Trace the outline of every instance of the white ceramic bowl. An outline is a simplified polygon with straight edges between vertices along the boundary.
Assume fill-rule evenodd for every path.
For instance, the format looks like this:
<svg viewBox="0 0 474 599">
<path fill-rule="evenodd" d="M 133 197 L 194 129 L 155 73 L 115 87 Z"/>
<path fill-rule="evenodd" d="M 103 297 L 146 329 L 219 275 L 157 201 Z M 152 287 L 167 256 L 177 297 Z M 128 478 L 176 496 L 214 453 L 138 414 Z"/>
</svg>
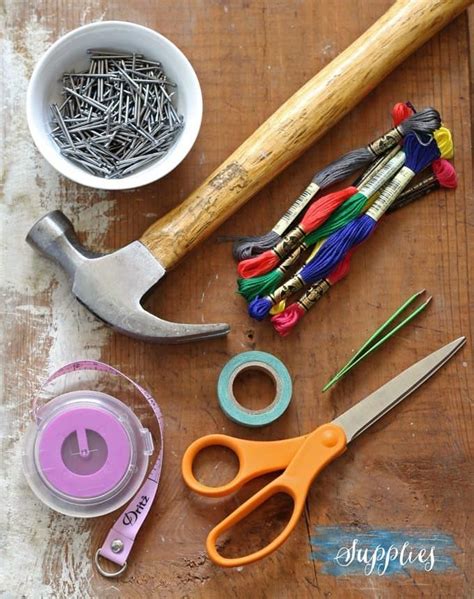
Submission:
<svg viewBox="0 0 474 599">
<path fill-rule="evenodd" d="M 37 63 L 28 86 L 27 97 L 27 118 L 30 131 L 36 146 L 49 163 L 66 177 L 78 183 L 91 187 L 110 190 L 129 189 L 145 185 L 162 178 L 177 166 L 186 156 L 195 142 L 202 121 L 202 94 L 196 73 L 186 57 L 173 43 L 155 31 L 133 23 L 118 21 L 106 21 L 83 26 L 68 33 L 53 44 Z M 103 48 L 141 53 L 147 58 L 162 62 L 165 73 L 178 85 L 176 104 L 178 112 L 184 116 L 185 122 L 183 129 L 166 155 L 137 172 L 119 179 L 107 179 L 92 175 L 74 164 L 61 154 L 50 134 L 51 126 L 50 103 L 61 103 L 62 73 L 73 71 L 79 72 L 89 64 L 87 52 L 89 48 Z"/>
</svg>

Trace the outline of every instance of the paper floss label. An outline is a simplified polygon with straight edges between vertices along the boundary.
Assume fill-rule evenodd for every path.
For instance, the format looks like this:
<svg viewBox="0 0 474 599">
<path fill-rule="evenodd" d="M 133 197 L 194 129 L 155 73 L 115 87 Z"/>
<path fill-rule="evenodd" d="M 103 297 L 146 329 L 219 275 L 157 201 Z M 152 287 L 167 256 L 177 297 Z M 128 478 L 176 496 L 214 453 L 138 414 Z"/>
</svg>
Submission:
<svg viewBox="0 0 474 599">
<path fill-rule="evenodd" d="M 319 186 L 315 183 L 311 182 L 304 191 L 287 211 L 280 219 L 273 229 L 274 232 L 282 236 L 288 226 L 309 203 L 319 190 Z"/>
<path fill-rule="evenodd" d="M 376 221 L 378 221 L 407 185 L 411 179 L 416 175 L 410 168 L 403 166 L 395 178 L 386 185 L 381 191 L 379 196 L 371 207 L 367 210 L 366 214 Z"/>
<path fill-rule="evenodd" d="M 423 182 L 413 187 L 409 190 L 399 195 L 395 202 L 389 207 L 388 212 L 396 210 L 403 207 L 408 204 L 432 192 L 440 187 L 438 181 L 427 184 Z"/>
<path fill-rule="evenodd" d="M 330 289 L 330 285 L 324 278 L 323 280 L 308 289 L 308 290 L 300 299 L 298 303 L 307 311 Z"/>
<path fill-rule="evenodd" d="M 365 197 L 369 198 L 377 192 L 403 165 L 405 161 L 405 152 L 400 151 L 385 165 L 368 180 L 359 190 Z"/>
<path fill-rule="evenodd" d="M 283 285 L 279 287 L 276 291 L 272 293 L 269 297 L 272 300 L 273 304 L 277 304 L 282 300 L 288 297 L 295 292 L 299 290 L 304 286 L 304 282 L 299 275 L 295 275 Z"/>
<path fill-rule="evenodd" d="M 361 178 L 357 181 L 356 185 L 360 190 L 365 183 L 369 180 L 385 166 L 400 150 L 400 149 L 397 145 L 385 154 L 376 159 L 371 165 L 363 174 Z"/>
<path fill-rule="evenodd" d="M 297 226 L 291 230 L 273 249 L 273 250 L 281 260 L 285 256 L 297 245 L 298 245 L 305 235 L 306 234 L 304 230 L 298 226 Z"/>
<path fill-rule="evenodd" d="M 294 249 L 291 254 L 278 268 L 282 273 L 285 273 L 298 259 L 304 252 L 308 246 L 303 242 Z"/>
<path fill-rule="evenodd" d="M 375 156 L 379 156 L 386 152 L 386 151 L 394 146 L 402 139 L 402 135 L 397 127 L 388 132 L 384 135 L 370 143 L 367 147 Z"/>
</svg>

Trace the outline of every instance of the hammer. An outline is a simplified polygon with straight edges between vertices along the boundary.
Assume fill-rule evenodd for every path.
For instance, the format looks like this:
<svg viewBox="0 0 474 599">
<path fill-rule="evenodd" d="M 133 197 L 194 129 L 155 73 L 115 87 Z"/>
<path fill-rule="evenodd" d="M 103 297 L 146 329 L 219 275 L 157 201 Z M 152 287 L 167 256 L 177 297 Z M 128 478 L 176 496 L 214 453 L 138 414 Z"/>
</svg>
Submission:
<svg viewBox="0 0 474 599">
<path fill-rule="evenodd" d="M 81 302 L 98 317 L 122 333 L 142 339 L 162 343 L 178 343 L 225 335 L 230 331 L 227 324 L 184 324 L 165 321 L 145 310 L 141 304 L 142 297 L 192 249 L 209 235 L 252 196 L 301 154 L 347 113 L 402 61 L 466 8 L 472 0 L 398 0 L 373 26 L 292 96 L 271 116 L 181 204 L 150 226 L 139 240 L 109 254 L 93 253 L 83 248 L 76 237 L 71 222 L 59 211 L 50 212 L 40 219 L 28 233 L 27 242 L 63 267 L 72 280 L 72 291 Z"/>
</svg>

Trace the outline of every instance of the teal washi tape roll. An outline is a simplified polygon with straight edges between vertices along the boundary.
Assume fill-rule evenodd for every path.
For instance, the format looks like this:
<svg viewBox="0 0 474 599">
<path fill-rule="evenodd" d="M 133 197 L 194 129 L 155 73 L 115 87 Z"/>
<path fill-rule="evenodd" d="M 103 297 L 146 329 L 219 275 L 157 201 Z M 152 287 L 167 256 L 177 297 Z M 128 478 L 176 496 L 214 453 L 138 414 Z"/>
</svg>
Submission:
<svg viewBox="0 0 474 599">
<path fill-rule="evenodd" d="M 251 351 L 241 353 L 233 357 L 224 367 L 219 377 L 217 389 L 220 407 L 231 421 L 250 427 L 258 427 L 270 424 L 280 417 L 288 407 L 292 396 L 292 382 L 288 370 L 280 360 L 269 353 L 258 351 Z M 276 394 L 272 404 L 260 410 L 251 410 L 238 403 L 233 392 L 233 386 L 235 379 L 240 372 L 247 369 L 260 370 L 268 374 L 274 381 L 276 389 Z"/>
</svg>

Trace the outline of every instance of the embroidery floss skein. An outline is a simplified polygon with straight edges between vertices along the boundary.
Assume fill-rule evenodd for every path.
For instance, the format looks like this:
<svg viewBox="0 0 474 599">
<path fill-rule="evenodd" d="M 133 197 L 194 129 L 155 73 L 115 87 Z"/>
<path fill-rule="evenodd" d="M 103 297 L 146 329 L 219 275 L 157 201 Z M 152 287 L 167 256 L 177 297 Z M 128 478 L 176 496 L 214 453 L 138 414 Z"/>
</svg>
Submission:
<svg viewBox="0 0 474 599">
<path fill-rule="evenodd" d="M 429 176 L 415 185 L 411 187 L 405 192 L 400 195 L 387 211 L 388 214 L 428 194 L 432 191 L 441 188 L 455 188 L 457 184 L 457 175 L 453 166 L 445 159 L 438 159 L 433 162 L 432 167 L 434 172 Z M 308 312 L 316 303 L 318 298 L 316 288 L 318 284 L 309 287 L 296 303 L 291 304 L 278 312 L 270 319 L 275 329 L 280 335 L 284 336 L 288 335 L 291 330 Z M 267 294 L 271 293 L 275 288 L 267 292 Z M 332 276 L 337 271 L 333 271 Z M 283 300 L 279 304 L 284 304 Z M 316 297 L 314 302 L 313 297 Z"/>
<path fill-rule="evenodd" d="M 285 275 L 305 251 L 311 247 L 320 245 L 331 234 L 355 218 L 369 206 L 371 202 L 363 195 L 356 194 L 344 204 L 318 229 L 306 236 L 303 240 L 283 262 L 275 269 L 265 274 L 247 279 L 241 278 L 238 279 L 238 292 L 249 302 L 258 296 L 263 296 L 271 294 L 283 280 Z"/>
<path fill-rule="evenodd" d="M 266 273 L 276 266 L 291 250 L 301 242 L 303 238 L 316 229 L 320 229 L 323 223 L 330 220 L 331 234 L 335 226 L 339 227 L 351 220 L 360 213 L 368 200 L 372 196 L 401 168 L 405 160 L 405 153 L 401 149 L 393 158 L 370 179 L 359 188 L 349 187 L 339 192 L 325 196 L 310 207 L 299 224 L 288 233 L 276 247 L 255 257 L 240 262 L 238 266 L 238 273 L 243 278 L 250 278 Z M 323 237 L 327 236 L 326 229 Z"/>
<path fill-rule="evenodd" d="M 276 266 L 292 249 L 302 241 L 303 237 L 318 227 L 329 218 L 332 213 L 342 204 L 352 196 L 357 193 L 357 188 L 351 186 L 339 191 L 325 195 L 316 202 L 310 206 L 300 223 L 281 239 L 281 241 L 272 249 L 252 258 L 241 261 L 238 265 L 238 273 L 243 278 L 248 278 L 266 273 Z"/>
<path fill-rule="evenodd" d="M 312 260 L 324 243 L 326 239 L 322 239 L 316 242 L 308 256 L 305 260 L 305 264 Z M 281 313 L 286 307 L 286 300 L 284 299 L 278 303 L 273 306 L 270 311 L 270 315 L 275 315 Z"/>
<path fill-rule="evenodd" d="M 263 296 L 271 294 L 283 280 L 287 272 L 297 261 L 303 252 L 329 235 L 369 206 L 358 198 L 359 203 L 355 205 L 352 214 L 350 205 L 348 201 L 336 211 L 321 228 L 309 234 L 300 244 L 278 267 L 265 274 L 246 279 L 238 278 L 238 292 L 249 302 L 257 296 Z M 392 212 L 406 205 L 440 187 L 453 188 L 457 186 L 457 176 L 454 168 L 446 159 L 440 159 L 432 163 L 433 174 L 412 186 L 398 197 L 387 212 Z M 379 171 L 399 150 L 395 148 L 385 156 L 378 166 Z M 370 173 L 375 174 L 375 172 L 371 167 L 362 177 L 359 187 L 366 183 Z M 280 310 L 271 309 L 273 314 L 277 314 L 284 309 L 283 303 L 279 303 Z M 357 198 L 352 198 L 355 202 Z"/>
<path fill-rule="evenodd" d="M 301 297 L 298 301 L 290 305 L 282 312 L 272 317 L 271 321 L 276 331 L 282 336 L 287 336 L 291 330 L 310 308 L 316 304 L 323 295 L 335 284 L 347 276 L 350 269 L 350 265 L 351 253 L 349 252 L 336 268 L 326 278 L 311 286 Z"/>
<path fill-rule="evenodd" d="M 406 156 L 405 164 L 393 180 L 384 187 L 376 201 L 365 213 L 349 223 L 329 237 L 320 250 L 313 261 L 305 265 L 288 281 L 269 296 L 261 298 L 257 297 L 249 304 L 248 311 L 250 316 L 258 320 L 265 318 L 272 306 L 306 285 L 312 284 L 328 275 L 345 256 L 347 252 L 367 239 L 370 234 L 375 230 L 379 220 L 396 198 L 403 190 L 415 175 L 441 156 L 446 157 L 452 155 L 452 141 L 448 130 L 443 127 L 439 134 L 426 143 L 419 140 L 415 134 L 409 134 L 404 140 L 404 149 Z"/>
<path fill-rule="evenodd" d="M 289 270 L 298 260 L 303 253 L 311 247 L 321 243 L 327 237 L 360 214 L 370 203 L 367 198 L 363 193 L 357 193 L 352 196 L 332 214 L 330 218 L 319 228 L 307 235 L 303 240 L 283 262 L 278 267 L 265 274 L 252 277 L 247 279 L 243 278 L 238 278 L 238 292 L 249 302 L 258 296 L 268 295 L 274 291 L 283 280 L 286 274 Z"/>
<path fill-rule="evenodd" d="M 265 274 L 247 278 L 237 278 L 238 292 L 249 302 L 257 296 L 265 296 L 273 292 L 283 280 L 285 275 L 307 249 L 314 245 L 320 245 L 324 238 L 329 235 L 368 207 L 362 196 L 352 197 L 353 204 L 346 202 L 336 210 L 322 227 L 306 236 L 292 252 L 278 267 Z M 401 150 L 396 146 L 369 168 L 359 179 L 358 188 L 362 188 L 378 172 Z M 272 309 L 272 314 L 277 314 L 285 308 L 282 302 L 281 310 Z"/>
<path fill-rule="evenodd" d="M 242 237 L 235 242 L 233 248 L 233 255 L 237 261 L 244 260 L 270 249 L 280 242 L 284 233 L 309 203 L 319 189 L 324 189 L 348 176 L 366 165 L 395 145 L 410 132 L 431 133 L 441 125 L 441 118 L 437 110 L 433 108 L 427 108 L 408 118 L 379 138 L 365 147 L 357 149 L 347 153 L 317 173 L 310 184 L 289 209 L 270 231 L 260 236 L 252 236 Z"/>
<path fill-rule="evenodd" d="M 352 184 L 359 187 L 378 171 L 389 159 L 393 157 L 400 148 L 400 144 L 397 144 L 393 149 L 373 162 L 369 168 Z M 400 125 L 403 121 L 411 116 L 416 112 L 411 103 L 400 103 L 395 104 L 391 112 L 393 126 L 396 127 Z"/>
<path fill-rule="evenodd" d="M 282 263 L 279 267 L 265 274 L 246 279 L 242 278 L 237 279 L 238 291 L 248 302 L 258 295 L 262 296 L 267 295 L 274 291 L 279 284 L 283 280 L 286 273 L 298 260 L 301 255 L 310 247 L 312 234 L 303 240 Z M 377 161 L 377 168 L 373 169 L 373 164 L 359 179 L 359 186 L 362 186 L 374 174 L 379 170 L 399 151 L 399 147 L 396 146 Z M 281 310 L 276 310 L 277 306 L 272 307 L 272 313 L 276 314 L 284 309 L 284 304 Z M 315 242 L 315 248 L 319 247 L 323 241 L 323 238 Z"/>
<path fill-rule="evenodd" d="M 304 251 L 310 247 L 305 239 L 295 249 L 278 267 L 263 275 L 252 277 L 247 279 L 241 278 L 237 279 L 238 293 L 244 297 L 249 302 L 258 296 L 264 296 L 272 293 L 283 280 L 286 273 L 290 268 L 297 261 Z"/>
<path fill-rule="evenodd" d="M 410 105 L 402 102 L 397 102 L 393 107 L 391 113 L 393 124 L 395 127 L 405 120 L 413 115 L 414 111 Z"/>
</svg>

